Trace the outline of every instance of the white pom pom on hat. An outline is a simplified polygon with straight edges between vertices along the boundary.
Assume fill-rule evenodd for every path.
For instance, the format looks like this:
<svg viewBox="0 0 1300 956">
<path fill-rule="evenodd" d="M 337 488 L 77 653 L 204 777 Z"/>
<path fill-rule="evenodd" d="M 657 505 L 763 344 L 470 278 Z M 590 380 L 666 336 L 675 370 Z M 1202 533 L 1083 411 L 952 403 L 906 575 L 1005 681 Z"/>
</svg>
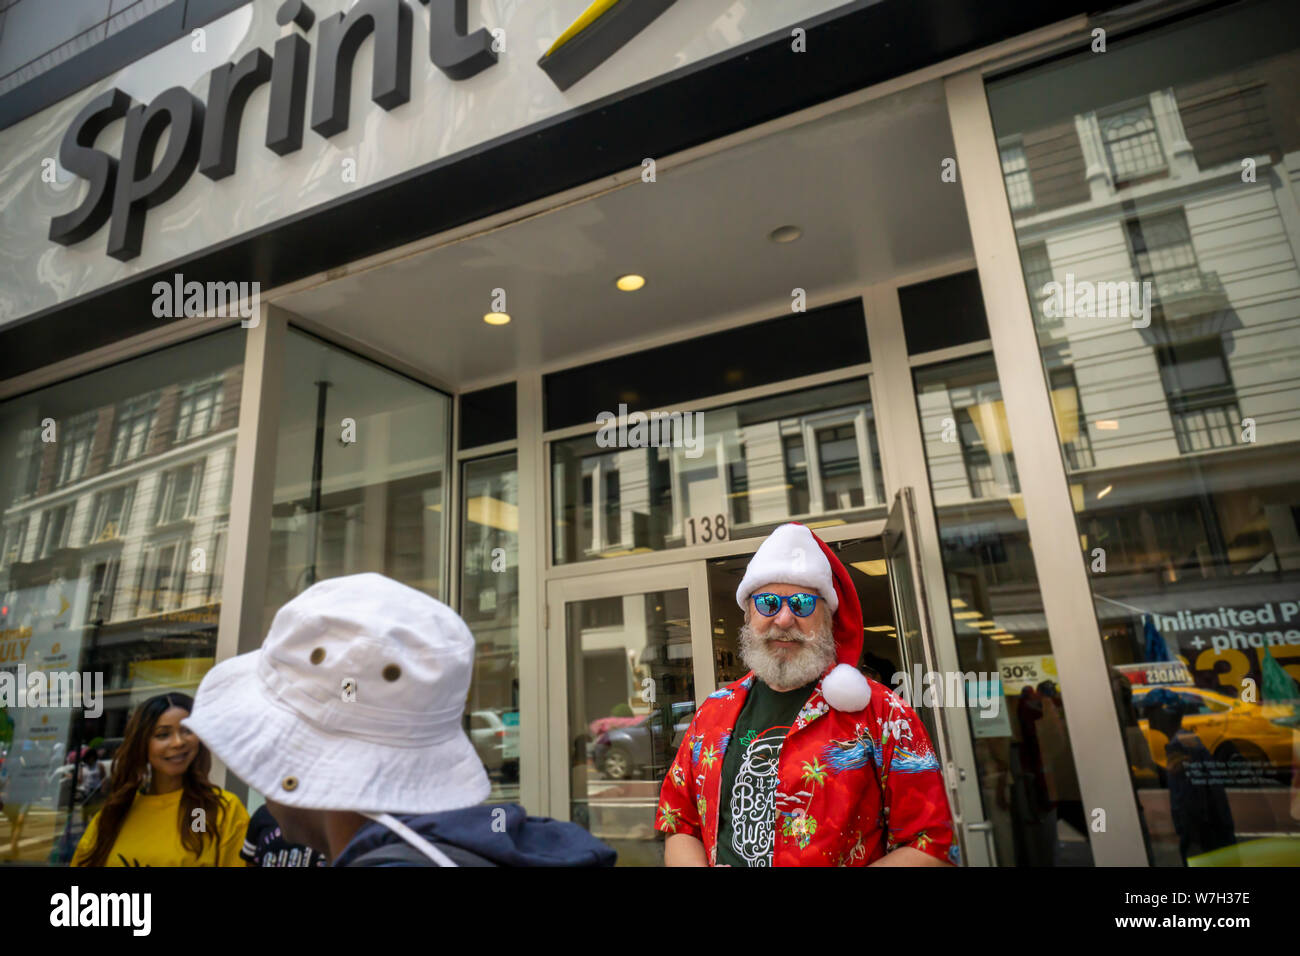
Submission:
<svg viewBox="0 0 1300 956">
<path fill-rule="evenodd" d="M 832 708 L 844 712 L 856 712 L 865 708 L 871 700 L 871 690 L 869 682 L 865 676 L 854 667 L 844 663 L 838 663 L 823 679 L 821 688 L 823 697 Z"/>
</svg>

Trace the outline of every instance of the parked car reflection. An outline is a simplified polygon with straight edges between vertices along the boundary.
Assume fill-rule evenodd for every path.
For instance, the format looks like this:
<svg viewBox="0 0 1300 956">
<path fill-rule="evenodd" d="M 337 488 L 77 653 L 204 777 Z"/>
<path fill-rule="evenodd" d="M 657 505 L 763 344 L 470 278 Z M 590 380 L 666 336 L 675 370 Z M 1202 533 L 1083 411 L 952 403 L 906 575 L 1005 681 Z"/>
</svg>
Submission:
<svg viewBox="0 0 1300 956">
<path fill-rule="evenodd" d="M 608 729 L 598 735 L 591 749 L 593 764 L 605 777 L 614 780 L 622 780 L 644 774 L 658 779 L 664 775 L 694 715 L 696 704 L 692 701 L 672 703 L 673 726 L 671 735 L 663 733 L 664 710 L 656 710 L 632 724 Z"/>
<path fill-rule="evenodd" d="M 1292 768 L 1293 727 L 1281 722 L 1293 716 L 1293 707 L 1288 704 L 1251 703 L 1209 690 L 1192 686 L 1138 686 L 1133 689 L 1133 706 L 1141 715 L 1148 705 L 1143 703 L 1149 695 L 1159 688 L 1173 693 L 1183 706 L 1182 727 L 1194 733 L 1216 760 L 1224 762 L 1237 761 L 1244 766 L 1268 774 L 1290 773 Z M 1166 769 L 1165 736 L 1152 728 L 1145 716 L 1138 721 L 1155 762 L 1162 769 Z"/>
<path fill-rule="evenodd" d="M 513 716 L 490 710 L 476 710 L 466 715 L 467 731 L 478 755 L 489 774 L 500 773 L 506 781 L 517 781 L 519 774 L 519 730 L 517 718 L 512 722 L 506 718 Z"/>
</svg>

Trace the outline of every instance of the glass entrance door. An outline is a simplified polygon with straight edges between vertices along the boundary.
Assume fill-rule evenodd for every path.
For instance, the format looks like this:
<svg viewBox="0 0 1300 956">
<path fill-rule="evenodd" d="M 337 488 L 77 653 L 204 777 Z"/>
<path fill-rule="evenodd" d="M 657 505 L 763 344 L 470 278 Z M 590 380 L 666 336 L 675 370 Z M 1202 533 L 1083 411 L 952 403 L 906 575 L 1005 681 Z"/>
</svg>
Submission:
<svg viewBox="0 0 1300 956">
<path fill-rule="evenodd" d="M 884 529 L 885 558 L 893 603 L 903 670 L 906 678 L 901 687 L 909 690 L 906 698 L 923 723 L 937 753 L 945 780 L 956 831 L 963 844 L 961 848 L 963 859 L 969 860 L 961 826 L 962 817 L 954 762 L 951 756 L 949 729 L 944 716 L 943 704 L 962 706 L 965 702 L 944 701 L 941 695 L 947 684 L 936 665 L 933 630 L 925 589 L 918 561 L 918 538 L 914 497 L 910 487 L 902 487 L 896 495 Z M 940 695 L 927 695 L 923 692 L 930 685 L 925 675 L 936 675 L 931 679 L 939 685 Z"/>
<path fill-rule="evenodd" d="M 701 563 L 606 574 L 551 582 L 548 588 L 548 682 L 551 735 L 551 815 L 579 823 L 619 852 L 619 865 L 661 865 L 663 840 L 653 827 L 660 787 L 699 702 L 713 689 L 707 598 Z"/>
</svg>

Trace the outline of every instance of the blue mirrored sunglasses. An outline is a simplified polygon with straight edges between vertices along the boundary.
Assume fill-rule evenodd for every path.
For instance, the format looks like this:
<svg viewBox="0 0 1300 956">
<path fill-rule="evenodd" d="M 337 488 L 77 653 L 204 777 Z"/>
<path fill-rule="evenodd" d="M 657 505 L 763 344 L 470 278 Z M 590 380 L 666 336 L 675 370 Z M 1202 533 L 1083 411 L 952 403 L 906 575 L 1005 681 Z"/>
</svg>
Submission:
<svg viewBox="0 0 1300 956">
<path fill-rule="evenodd" d="M 819 596 L 815 594 L 805 593 L 798 593 L 786 596 L 767 592 L 752 595 L 756 609 L 765 617 L 771 617 L 779 613 L 783 604 L 787 604 L 794 615 L 798 617 L 807 617 L 813 613 Z"/>
</svg>

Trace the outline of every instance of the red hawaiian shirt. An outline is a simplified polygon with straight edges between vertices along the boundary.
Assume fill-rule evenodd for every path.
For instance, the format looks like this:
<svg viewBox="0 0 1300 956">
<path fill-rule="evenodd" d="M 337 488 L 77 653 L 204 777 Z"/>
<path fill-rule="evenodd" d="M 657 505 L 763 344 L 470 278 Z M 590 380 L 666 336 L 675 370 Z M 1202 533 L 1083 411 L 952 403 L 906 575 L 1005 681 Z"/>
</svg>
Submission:
<svg viewBox="0 0 1300 956">
<path fill-rule="evenodd" d="M 780 746 L 775 785 L 771 790 L 773 839 L 770 866 L 865 866 L 900 847 L 909 846 L 954 865 L 960 858 L 939 763 L 923 725 L 916 713 L 885 685 L 870 680 L 871 700 L 863 710 L 851 714 L 833 709 L 823 699 L 819 682 Z M 716 865 L 719 798 L 723 760 L 733 729 L 755 678 L 753 673 L 710 694 L 697 713 L 662 786 L 655 827 L 668 834 L 690 834 L 703 842 L 710 865 Z"/>
</svg>

